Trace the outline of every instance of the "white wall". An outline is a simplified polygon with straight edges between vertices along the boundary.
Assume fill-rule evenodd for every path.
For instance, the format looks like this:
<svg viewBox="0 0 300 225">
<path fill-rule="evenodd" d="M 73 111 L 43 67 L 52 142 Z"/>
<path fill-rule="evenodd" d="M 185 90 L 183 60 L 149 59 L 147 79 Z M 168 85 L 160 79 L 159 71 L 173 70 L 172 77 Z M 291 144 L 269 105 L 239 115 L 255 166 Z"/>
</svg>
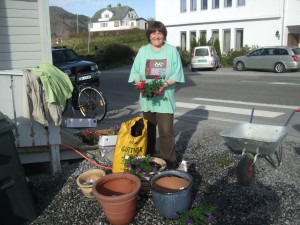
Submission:
<svg viewBox="0 0 300 225">
<path fill-rule="evenodd" d="M 156 15 L 156 19 L 162 22 L 167 26 L 168 34 L 167 41 L 176 46 L 180 46 L 180 32 L 186 32 L 188 42 L 187 47 L 189 51 L 190 39 L 190 31 L 196 31 L 197 41 L 200 35 L 200 30 L 206 30 L 208 39 L 211 38 L 212 30 L 219 30 L 219 35 L 221 50 L 223 49 L 223 29 L 231 29 L 231 35 L 230 48 L 235 49 L 235 29 L 243 29 L 244 35 L 243 45 L 253 46 L 280 45 L 286 45 L 288 32 L 292 29 L 300 29 L 300 16 L 295 16 L 299 14 L 300 4 L 300 0 L 246 0 L 246 6 L 237 6 L 237 0 L 232 0 L 232 7 L 224 8 L 224 1 L 220 0 L 220 7 L 217 9 L 212 9 L 212 0 L 208 0 L 208 10 L 201 10 L 201 1 L 197 0 L 197 11 L 190 11 L 190 0 L 186 0 L 187 4 L 187 11 L 183 13 L 180 12 L 180 0 L 155 0 Z M 274 36 L 277 30 L 280 32 L 280 39 Z M 298 26 L 291 28 L 287 28 L 288 24 Z M 286 7 L 284 9 L 284 3 L 286 3 Z M 167 8 L 168 13 L 165 12 Z"/>
<path fill-rule="evenodd" d="M 34 67 L 38 66 L 43 61 L 52 62 L 51 51 L 50 20 L 49 22 L 49 8 L 48 1 L 42 0 L 34 0 L 30 1 L 20 0 L 1 0 L 0 3 L 0 70 L 21 69 L 21 68 Z"/>
</svg>

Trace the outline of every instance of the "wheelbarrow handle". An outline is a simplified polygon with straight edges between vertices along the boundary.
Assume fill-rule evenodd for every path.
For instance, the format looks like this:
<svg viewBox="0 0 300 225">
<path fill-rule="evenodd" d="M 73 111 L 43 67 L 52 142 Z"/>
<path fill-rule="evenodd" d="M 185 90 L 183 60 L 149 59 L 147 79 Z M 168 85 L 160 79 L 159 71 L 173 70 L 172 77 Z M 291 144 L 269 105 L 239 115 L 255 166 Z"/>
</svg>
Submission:
<svg viewBox="0 0 300 225">
<path fill-rule="evenodd" d="M 251 113 L 250 119 L 249 123 L 252 123 L 253 119 L 254 112 L 255 108 L 253 106 Z"/>
<path fill-rule="evenodd" d="M 290 116 L 289 117 L 284 126 L 287 126 L 292 118 L 296 112 L 300 112 L 300 108 L 299 108 L 295 110 L 294 110 Z"/>
</svg>

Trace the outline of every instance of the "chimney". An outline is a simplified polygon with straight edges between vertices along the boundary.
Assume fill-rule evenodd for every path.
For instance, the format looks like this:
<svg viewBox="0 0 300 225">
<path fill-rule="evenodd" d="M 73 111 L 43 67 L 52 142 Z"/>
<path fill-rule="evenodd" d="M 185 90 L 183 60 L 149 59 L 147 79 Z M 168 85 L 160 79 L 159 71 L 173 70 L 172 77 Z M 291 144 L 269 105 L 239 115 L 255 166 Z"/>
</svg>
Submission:
<svg viewBox="0 0 300 225">
<path fill-rule="evenodd" d="M 119 3 L 116 5 L 119 7 L 121 7 L 121 4 Z"/>
<path fill-rule="evenodd" d="M 110 4 L 106 6 L 108 7 L 106 8 L 111 8 L 111 4 Z"/>
</svg>

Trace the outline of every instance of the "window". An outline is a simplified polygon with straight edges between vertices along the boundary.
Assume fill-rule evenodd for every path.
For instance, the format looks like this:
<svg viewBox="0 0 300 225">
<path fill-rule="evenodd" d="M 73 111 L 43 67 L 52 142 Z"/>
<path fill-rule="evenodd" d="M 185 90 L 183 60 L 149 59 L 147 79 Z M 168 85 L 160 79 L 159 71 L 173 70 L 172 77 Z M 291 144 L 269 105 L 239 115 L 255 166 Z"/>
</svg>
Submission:
<svg viewBox="0 0 300 225">
<path fill-rule="evenodd" d="M 224 7 L 232 7 L 232 0 L 224 0 Z"/>
<path fill-rule="evenodd" d="M 219 31 L 217 30 L 213 30 L 212 33 L 212 38 L 213 44 L 217 38 L 218 40 L 219 38 Z"/>
<path fill-rule="evenodd" d="M 224 30 L 223 46 L 223 52 L 229 53 L 228 52 L 230 51 L 230 47 L 231 33 L 230 29 L 226 29 L 228 30 Z"/>
<path fill-rule="evenodd" d="M 109 18 L 109 14 L 105 14 L 104 16 L 105 18 Z"/>
<path fill-rule="evenodd" d="M 207 34 L 206 30 L 201 30 L 200 33 L 200 38 L 199 43 L 200 41 L 200 46 L 204 46 L 207 45 Z"/>
<path fill-rule="evenodd" d="M 200 43 L 201 41 L 206 42 L 207 35 L 206 30 L 200 30 Z M 200 45 L 201 46 L 202 46 L 201 42 Z"/>
<path fill-rule="evenodd" d="M 100 23 L 100 27 L 108 27 L 108 23 Z"/>
<path fill-rule="evenodd" d="M 196 31 L 191 31 L 190 34 L 190 49 L 193 49 L 196 45 L 197 47 L 196 33 Z"/>
<path fill-rule="evenodd" d="M 207 0 L 201 0 L 201 10 L 207 10 Z"/>
<path fill-rule="evenodd" d="M 249 56 L 257 56 L 262 54 L 263 50 L 264 49 L 258 49 L 256 50 L 252 51 L 254 52 L 249 53 Z"/>
<path fill-rule="evenodd" d="M 245 0 L 238 0 L 237 3 L 238 6 L 245 6 Z"/>
<path fill-rule="evenodd" d="M 187 11 L 186 0 L 180 0 L 180 5 L 181 3 L 180 8 L 180 12 L 186 12 Z"/>
<path fill-rule="evenodd" d="M 212 0 L 212 8 L 214 9 L 219 8 L 219 0 Z"/>
<path fill-rule="evenodd" d="M 190 0 L 190 10 L 192 11 L 196 11 L 197 9 L 197 0 Z"/>
<path fill-rule="evenodd" d="M 235 46 L 235 50 L 239 51 L 240 50 L 243 48 L 243 29 L 237 29 L 236 32 L 236 37 Z"/>
<path fill-rule="evenodd" d="M 186 32 L 181 32 L 181 49 L 182 51 L 186 51 Z"/>
</svg>

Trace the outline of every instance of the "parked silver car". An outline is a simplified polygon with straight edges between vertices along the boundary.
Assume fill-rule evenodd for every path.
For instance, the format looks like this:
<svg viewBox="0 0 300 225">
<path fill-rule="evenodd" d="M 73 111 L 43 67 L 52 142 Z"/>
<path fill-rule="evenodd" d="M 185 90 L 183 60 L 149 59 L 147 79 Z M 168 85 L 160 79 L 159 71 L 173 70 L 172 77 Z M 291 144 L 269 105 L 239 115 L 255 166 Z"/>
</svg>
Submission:
<svg viewBox="0 0 300 225">
<path fill-rule="evenodd" d="M 193 55 L 191 59 L 191 70 L 193 73 L 196 69 L 205 68 L 211 68 L 214 72 L 217 68 L 221 67 L 221 60 L 213 46 L 198 46 L 193 49 Z"/>
<path fill-rule="evenodd" d="M 239 71 L 242 71 L 248 69 L 272 70 L 277 73 L 282 73 L 288 70 L 295 71 L 300 70 L 300 48 L 294 48 L 282 46 L 276 46 L 274 47 L 263 47 L 255 50 L 244 56 L 236 57 L 233 61 L 233 68 Z"/>
</svg>

